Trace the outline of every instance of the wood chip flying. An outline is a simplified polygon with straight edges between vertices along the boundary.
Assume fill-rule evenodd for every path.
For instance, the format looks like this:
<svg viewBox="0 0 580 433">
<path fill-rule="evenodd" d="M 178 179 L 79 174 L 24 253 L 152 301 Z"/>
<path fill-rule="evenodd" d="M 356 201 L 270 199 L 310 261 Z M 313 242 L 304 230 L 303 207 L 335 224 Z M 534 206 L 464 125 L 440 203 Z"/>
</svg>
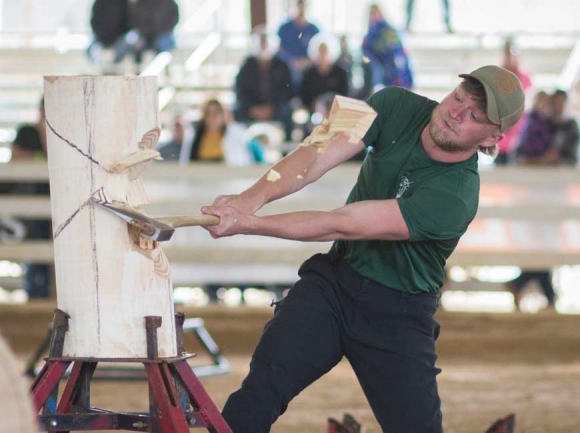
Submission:
<svg viewBox="0 0 580 433">
<path fill-rule="evenodd" d="M 305 147 L 309 146 L 316 147 L 319 153 L 324 152 L 337 133 L 345 133 L 349 138 L 349 142 L 354 143 L 358 143 L 369 129 L 377 114 L 366 102 L 338 95 L 334 99 L 328 118 L 321 124 L 316 126 L 311 134 L 299 145 Z"/>
<path fill-rule="evenodd" d="M 268 173 L 267 176 L 267 180 L 273 182 L 274 182 L 278 181 L 281 177 L 280 173 L 275 170 L 271 169 Z"/>
</svg>

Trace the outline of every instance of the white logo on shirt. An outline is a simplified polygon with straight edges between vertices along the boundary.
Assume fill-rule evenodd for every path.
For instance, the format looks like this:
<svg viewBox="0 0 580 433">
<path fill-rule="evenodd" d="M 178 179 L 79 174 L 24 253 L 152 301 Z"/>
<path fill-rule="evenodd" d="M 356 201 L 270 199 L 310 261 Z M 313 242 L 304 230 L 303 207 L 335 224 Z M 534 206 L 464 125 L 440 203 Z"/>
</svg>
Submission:
<svg viewBox="0 0 580 433">
<path fill-rule="evenodd" d="M 406 191 L 407 191 L 411 183 L 408 177 L 410 173 L 408 172 L 401 176 L 397 191 L 396 198 L 398 198 L 402 197 L 405 192 Z"/>
</svg>

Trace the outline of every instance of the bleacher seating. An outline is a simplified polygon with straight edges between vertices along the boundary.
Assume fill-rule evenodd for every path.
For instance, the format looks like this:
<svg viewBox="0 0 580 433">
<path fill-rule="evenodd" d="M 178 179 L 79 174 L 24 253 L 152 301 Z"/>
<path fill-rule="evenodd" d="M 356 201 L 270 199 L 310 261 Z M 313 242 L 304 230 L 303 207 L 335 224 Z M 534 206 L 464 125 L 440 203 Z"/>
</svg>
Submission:
<svg viewBox="0 0 580 433">
<path fill-rule="evenodd" d="M 478 215 L 449 261 L 448 266 L 512 265 L 528 269 L 543 269 L 559 266 L 580 264 L 580 179 L 577 168 L 518 168 L 498 168 L 481 170 L 482 190 Z M 175 284 L 201 284 L 215 281 L 217 275 L 222 283 L 286 283 L 294 281 L 299 264 L 312 253 L 327 251 L 331 243 L 305 243 L 253 236 L 243 236 L 214 240 L 200 227 L 178 229 L 171 241 L 163 246 L 172 265 L 172 276 Z M 247 187 L 266 170 L 262 165 L 235 168 L 209 164 L 175 165 L 168 169 L 167 163 L 152 164 L 144 173 L 145 186 L 152 202 L 144 208 L 153 216 L 199 213 L 201 206 L 212 202 L 218 194 L 238 192 Z M 301 209 L 329 210 L 342 205 L 358 173 L 358 164 L 344 164 L 326 175 L 318 182 L 291 196 L 266 206 L 261 212 L 266 214 Z M 47 197 L 0 196 L 0 216 L 50 217 L 50 203 Z M 52 242 L 27 241 L 14 243 L 0 243 L 0 258 L 18 261 L 26 259 L 49 263 L 53 260 Z M 36 164 L 9 164 L 9 170 L 0 171 L 0 182 L 12 179 L 47 180 L 47 166 Z"/>
<path fill-rule="evenodd" d="M 0 128 L 12 130 L 20 123 L 36 120 L 38 103 L 42 94 L 43 75 L 98 74 L 103 70 L 89 62 L 82 41 L 88 42 L 88 35 L 70 35 L 76 43 L 59 52 L 54 45 L 46 44 L 40 47 L 0 45 L 0 54 L 3 60 L 0 68 Z M 196 70 L 190 72 L 184 65 L 202 39 L 200 34 L 181 39 L 185 42 L 173 54 L 173 58 L 165 74 L 159 78 L 161 85 L 172 85 L 176 90 L 175 96 L 164 109 L 170 111 L 177 107 L 192 119 L 197 116 L 197 107 L 210 96 L 217 96 L 227 105 L 231 105 L 235 99 L 232 88 L 237 69 L 247 52 L 248 38 L 242 35 L 225 35 L 216 49 Z M 408 44 L 416 73 L 416 91 L 434 99 L 441 99 L 457 82 L 457 74 L 471 70 L 482 64 L 500 62 L 502 35 L 456 34 L 452 35 L 430 34 L 408 36 Z M 534 71 L 534 81 L 539 88 L 553 89 L 557 84 L 559 76 L 578 38 L 577 34 L 555 34 L 551 35 L 531 35 L 522 37 L 522 56 L 528 69 Z M 125 65 L 125 72 L 135 73 L 137 69 Z M 545 45 L 546 38 L 550 38 L 550 45 Z"/>
<path fill-rule="evenodd" d="M 481 172 L 483 184 L 481 206 L 477 219 L 448 265 L 512 265 L 542 269 L 548 267 L 580 263 L 580 186 L 577 169 L 533 170 L 512 168 Z M 200 228 L 183 228 L 165 248 L 172 267 L 174 284 L 199 284 L 213 280 L 219 274 L 224 282 L 290 282 L 295 280 L 297 267 L 302 260 L 314 252 L 327 250 L 329 244 L 308 244 L 254 237 L 249 243 L 244 237 L 214 241 Z M 63 47 L 46 35 L 43 45 L 29 42 L 44 35 L 35 35 L 17 43 L 0 41 L 0 133 L 0 147 L 8 147 L 18 124 L 35 121 L 45 75 L 100 74 L 102 70 L 88 61 L 85 52 L 88 36 L 70 34 L 71 43 Z M 197 118 L 199 105 L 210 96 L 216 96 L 227 105 L 234 103 L 233 84 L 235 75 L 249 45 L 247 35 L 223 34 L 216 49 L 193 72 L 186 67 L 187 61 L 206 35 L 188 34 L 179 36 L 179 48 L 173 52 L 171 64 L 159 78 L 159 86 L 172 86 L 175 90 L 172 99 L 162 108 L 166 114 L 178 109 L 191 119 Z M 500 63 L 502 42 L 506 34 L 440 33 L 418 33 L 407 36 L 416 76 L 417 92 L 438 100 L 457 84 L 457 74 L 474 69 L 484 63 Z M 211 202 L 218 193 L 241 190 L 265 171 L 263 167 L 230 168 L 222 166 L 196 166 L 167 169 L 166 165 L 154 164 L 145 171 L 146 188 L 153 201 L 147 211 L 153 215 L 168 214 L 197 213 L 200 206 Z M 519 36 L 521 54 L 526 68 L 533 72 L 535 86 L 549 90 L 556 87 L 561 73 L 579 38 L 578 33 L 552 33 Z M 308 188 L 304 192 L 268 207 L 264 212 L 275 212 L 290 209 L 330 209 L 341 205 L 354 179 L 356 166 L 344 166 L 324 177 L 321 182 Z M 29 217 L 50 217 L 49 197 L 0 196 L 0 216 Z M 0 243 L 0 259 L 52 261 L 53 254 L 51 242 Z M 47 179 L 46 166 L 6 164 L 0 167 L 0 181 Z M 19 279 L 5 278 L 0 281 L 0 286 L 18 285 Z M 173 195 L 167 196 L 167 182 L 171 182 Z M 126 71 L 134 73 L 136 69 L 126 66 Z"/>
</svg>

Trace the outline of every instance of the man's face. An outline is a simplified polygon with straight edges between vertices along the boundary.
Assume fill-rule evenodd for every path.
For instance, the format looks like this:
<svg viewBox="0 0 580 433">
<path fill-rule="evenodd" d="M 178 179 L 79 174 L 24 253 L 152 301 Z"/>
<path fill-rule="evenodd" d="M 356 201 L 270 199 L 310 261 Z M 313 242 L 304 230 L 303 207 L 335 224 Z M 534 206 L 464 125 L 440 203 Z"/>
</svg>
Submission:
<svg viewBox="0 0 580 433">
<path fill-rule="evenodd" d="M 225 123 L 225 119 L 223 111 L 221 107 L 215 103 L 209 103 L 206 109 L 205 120 L 206 126 L 208 130 L 215 130 L 219 129 L 223 127 Z"/>
<path fill-rule="evenodd" d="M 493 136 L 499 134 L 498 126 L 490 122 L 485 112 L 478 108 L 476 101 L 460 85 L 445 98 L 433 111 L 429 127 L 429 134 L 437 146 L 446 152 L 460 152 L 478 149 L 480 145 L 484 144 Z"/>
<path fill-rule="evenodd" d="M 322 43 L 319 45 L 318 52 L 318 59 L 317 59 L 319 63 L 327 63 L 327 62 L 329 58 L 329 49 L 326 43 Z"/>
<path fill-rule="evenodd" d="M 300 16 L 305 16 L 306 12 L 306 5 L 305 1 L 300 1 L 300 0 L 296 2 L 297 14 Z"/>
<path fill-rule="evenodd" d="M 176 142 L 180 142 L 183 140 L 185 131 L 185 119 L 181 116 L 176 116 L 174 120 L 173 129 L 173 137 Z"/>
<path fill-rule="evenodd" d="M 566 96 L 562 94 L 555 94 L 552 98 L 552 108 L 554 117 L 558 118 L 559 117 L 563 114 L 567 103 Z"/>
</svg>

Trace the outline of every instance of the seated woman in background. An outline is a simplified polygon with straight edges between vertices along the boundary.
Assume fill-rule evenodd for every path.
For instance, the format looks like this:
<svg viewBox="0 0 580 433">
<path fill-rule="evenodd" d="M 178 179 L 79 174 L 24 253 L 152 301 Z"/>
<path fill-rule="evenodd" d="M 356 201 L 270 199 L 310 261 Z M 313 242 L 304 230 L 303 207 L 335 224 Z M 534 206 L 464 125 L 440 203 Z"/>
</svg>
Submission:
<svg viewBox="0 0 580 433">
<path fill-rule="evenodd" d="M 550 147 L 552 140 L 551 107 L 551 96 L 544 91 L 539 91 L 535 96 L 532 108 L 525 119 L 521 132 L 520 140 L 516 150 L 517 163 L 528 163 L 530 158 L 536 158 L 542 156 Z"/>
<path fill-rule="evenodd" d="M 241 125 L 231 121 L 229 114 L 218 99 L 210 99 L 204 105 L 201 120 L 194 127 L 192 140 L 186 140 L 181 150 L 180 162 L 200 161 L 215 162 L 224 162 L 229 165 L 245 165 L 251 163 L 251 156 L 244 139 L 245 128 Z"/>
</svg>

